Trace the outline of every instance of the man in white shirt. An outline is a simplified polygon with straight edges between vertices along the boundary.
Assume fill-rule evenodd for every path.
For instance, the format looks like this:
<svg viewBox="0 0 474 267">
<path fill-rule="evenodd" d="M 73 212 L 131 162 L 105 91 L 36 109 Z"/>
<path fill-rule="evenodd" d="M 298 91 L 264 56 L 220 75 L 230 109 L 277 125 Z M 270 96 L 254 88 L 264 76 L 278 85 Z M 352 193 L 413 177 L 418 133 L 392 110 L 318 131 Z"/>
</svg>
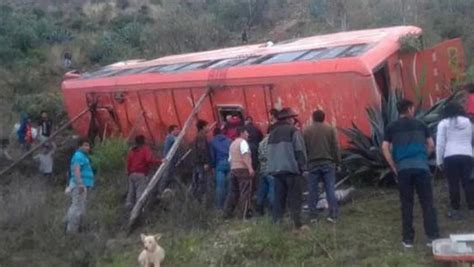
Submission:
<svg viewBox="0 0 474 267">
<path fill-rule="evenodd" d="M 230 218 L 238 203 L 243 210 L 242 214 L 245 218 L 250 217 L 250 206 L 252 195 L 252 190 L 253 178 L 255 173 L 253 168 L 250 148 L 248 142 L 247 142 L 249 134 L 245 127 L 238 127 L 237 130 L 238 137 L 232 143 L 229 150 L 229 160 L 231 167 L 230 190 L 225 203 L 224 214 L 225 218 Z"/>
</svg>

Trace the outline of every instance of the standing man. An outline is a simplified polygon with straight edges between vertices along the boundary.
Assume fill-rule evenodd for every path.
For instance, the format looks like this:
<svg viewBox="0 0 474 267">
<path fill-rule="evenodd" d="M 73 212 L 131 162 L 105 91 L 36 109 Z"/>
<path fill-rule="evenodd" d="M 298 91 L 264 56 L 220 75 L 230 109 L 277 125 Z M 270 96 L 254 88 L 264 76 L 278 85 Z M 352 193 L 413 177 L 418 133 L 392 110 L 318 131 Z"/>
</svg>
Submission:
<svg viewBox="0 0 474 267">
<path fill-rule="evenodd" d="M 48 116 L 48 113 L 45 111 L 41 111 L 41 117 L 39 125 L 40 135 L 39 140 L 42 141 L 50 137 L 51 136 L 53 124 L 51 120 Z"/>
<path fill-rule="evenodd" d="M 243 208 L 243 215 L 247 219 L 250 215 L 250 207 L 252 196 L 252 190 L 253 178 L 255 173 L 253 168 L 250 148 L 248 142 L 247 142 L 249 135 L 248 131 L 241 125 L 237 130 L 238 137 L 233 141 L 230 147 L 229 154 L 230 154 L 229 159 L 231 167 L 231 176 L 229 190 L 230 191 L 225 204 L 225 217 L 230 219 L 237 204 L 241 204 Z"/>
<path fill-rule="evenodd" d="M 176 155 L 171 159 L 169 159 L 170 161 L 166 170 L 164 174 L 160 180 L 159 183 L 158 189 L 160 194 L 164 192 L 164 190 L 168 188 L 173 180 L 174 179 L 175 171 L 176 159 L 177 159 Z M 168 129 L 168 133 L 165 139 L 163 150 L 163 155 L 165 158 L 168 154 L 171 148 L 175 142 L 177 136 L 179 135 L 180 131 L 179 127 L 176 125 L 171 125 Z"/>
<path fill-rule="evenodd" d="M 268 199 L 270 211 L 274 206 L 274 197 L 275 193 L 274 179 L 271 175 L 269 175 L 267 166 L 268 162 L 267 158 L 268 156 L 267 149 L 269 136 L 268 135 L 260 142 L 258 150 L 259 168 L 259 179 L 257 191 L 256 209 L 257 215 L 264 216 L 265 205 Z"/>
<path fill-rule="evenodd" d="M 294 127 L 294 119 L 298 115 L 290 108 L 283 108 L 278 115 L 278 122 L 274 124 L 269 136 L 267 156 L 268 162 L 268 172 L 274 177 L 275 187 L 275 200 L 273 210 L 273 219 L 274 223 L 278 223 L 282 220 L 287 200 L 290 208 L 290 213 L 295 225 L 296 229 L 302 228 L 301 215 L 302 193 L 302 179 L 301 175 L 306 169 L 306 157 L 304 141 L 301 132 Z"/>
<path fill-rule="evenodd" d="M 70 176 L 69 185 L 72 201 L 67 213 L 65 220 L 66 228 L 66 233 L 73 234 L 78 233 L 81 226 L 81 224 L 86 212 L 86 208 L 88 191 L 93 188 L 95 180 L 89 155 L 91 149 L 89 141 L 85 140 L 80 140 L 78 148 L 71 159 L 70 168 Z"/>
<path fill-rule="evenodd" d="M 258 157 L 258 150 L 259 144 L 262 140 L 263 139 L 263 135 L 261 131 L 253 124 L 253 118 L 249 116 L 248 116 L 245 121 L 245 129 L 246 127 L 248 134 L 249 132 L 248 142 L 250 147 L 252 159 L 252 162 L 254 170 L 258 169 L 259 162 Z"/>
<path fill-rule="evenodd" d="M 209 170 L 210 162 L 211 164 L 209 145 L 207 138 L 208 128 L 208 122 L 204 120 L 198 120 L 196 126 L 198 132 L 193 144 L 194 157 L 193 174 L 191 190 L 194 196 L 200 201 L 207 191 L 208 183 L 206 176 L 206 172 Z"/>
<path fill-rule="evenodd" d="M 322 178 L 325 186 L 326 197 L 328 201 L 329 207 L 328 221 L 335 223 L 338 215 L 338 205 L 335 193 L 335 178 L 336 168 L 340 163 L 340 151 L 335 128 L 325 123 L 325 113 L 321 110 L 317 110 L 312 113 L 313 124 L 305 129 L 303 134 L 306 147 L 306 151 L 308 158 L 308 168 L 309 172 L 305 174 L 309 180 L 309 200 L 310 218 L 316 221 L 318 214 L 317 207 L 317 203 L 319 199 L 319 183 Z"/>
<path fill-rule="evenodd" d="M 434 144 L 433 140 L 430 136 L 429 130 L 425 124 L 415 118 L 415 108 L 413 103 L 409 100 L 403 99 L 397 103 L 397 108 L 402 117 L 387 127 L 382 147 L 384 155 L 391 169 L 398 178 L 401 204 L 403 233 L 402 234 L 402 245 L 406 248 L 412 248 L 415 235 L 413 224 L 414 191 L 417 192 L 423 212 L 424 227 L 428 240 L 427 245 L 431 247 L 431 241 L 439 237 L 439 232 L 436 211 L 433 205 L 433 194 L 431 182 L 431 176 L 428 163 L 428 157 L 434 150 Z"/>
<path fill-rule="evenodd" d="M 229 156 L 229 152 L 230 146 L 232 141 L 223 134 L 221 128 L 214 128 L 214 137 L 211 142 L 211 152 L 212 166 L 215 170 L 216 182 L 216 206 L 218 210 L 223 210 L 227 194 L 228 182 L 228 175 L 230 171 Z"/>
<path fill-rule="evenodd" d="M 273 130 L 273 125 L 275 125 L 278 121 L 278 115 L 279 111 L 277 109 L 273 108 L 272 108 L 269 113 L 269 127 L 268 132 L 271 132 L 272 128 Z"/>
<path fill-rule="evenodd" d="M 129 184 L 127 197 L 126 202 L 126 206 L 127 210 L 131 210 L 134 206 L 136 202 L 141 196 L 143 192 L 147 186 L 149 182 L 149 176 L 148 178 L 149 171 L 153 165 L 157 164 L 161 164 L 161 160 L 156 158 L 153 154 L 152 150 L 145 143 L 145 138 L 142 134 L 135 137 L 135 146 L 130 149 L 128 153 L 127 160 L 127 174 L 129 178 Z"/>
</svg>

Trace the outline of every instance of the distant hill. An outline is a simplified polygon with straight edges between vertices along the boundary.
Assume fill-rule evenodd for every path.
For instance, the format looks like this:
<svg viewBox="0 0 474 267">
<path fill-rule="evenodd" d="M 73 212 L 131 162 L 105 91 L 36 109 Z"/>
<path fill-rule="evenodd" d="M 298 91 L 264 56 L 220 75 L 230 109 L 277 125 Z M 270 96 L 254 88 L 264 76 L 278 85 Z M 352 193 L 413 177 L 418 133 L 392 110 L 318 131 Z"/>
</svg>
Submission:
<svg viewBox="0 0 474 267">
<path fill-rule="evenodd" d="M 3 0 L 0 6 L 0 98 L 7 99 L 9 109 L 24 110 L 25 104 L 18 100 L 26 94 L 37 94 L 45 91 L 57 92 L 64 73 L 63 58 L 66 52 L 72 54 L 72 68 L 82 71 L 88 70 L 117 61 L 136 58 L 155 58 L 163 55 L 205 50 L 241 44 L 242 31 L 246 31 L 250 43 L 269 41 L 277 42 L 282 40 L 330 32 L 406 24 L 418 25 L 424 29 L 425 45 L 429 45 L 446 38 L 463 37 L 469 63 L 474 45 L 474 19 L 469 12 L 474 9 L 474 1 L 464 0 L 453 1 L 437 0 L 249 0 L 20 0 Z"/>
</svg>

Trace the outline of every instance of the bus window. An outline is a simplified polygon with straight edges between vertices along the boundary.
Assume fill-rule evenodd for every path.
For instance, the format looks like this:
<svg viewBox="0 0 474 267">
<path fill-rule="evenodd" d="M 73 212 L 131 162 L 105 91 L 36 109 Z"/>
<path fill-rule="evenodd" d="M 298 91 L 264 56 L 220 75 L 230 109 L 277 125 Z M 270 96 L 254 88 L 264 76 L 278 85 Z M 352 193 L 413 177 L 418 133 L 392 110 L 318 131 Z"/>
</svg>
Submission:
<svg viewBox="0 0 474 267">
<path fill-rule="evenodd" d="M 231 116 L 237 116 L 243 123 L 244 119 L 244 111 L 242 107 L 240 106 L 221 106 L 217 107 L 219 117 L 219 121 L 222 125 L 226 120 L 226 117 Z"/>
</svg>

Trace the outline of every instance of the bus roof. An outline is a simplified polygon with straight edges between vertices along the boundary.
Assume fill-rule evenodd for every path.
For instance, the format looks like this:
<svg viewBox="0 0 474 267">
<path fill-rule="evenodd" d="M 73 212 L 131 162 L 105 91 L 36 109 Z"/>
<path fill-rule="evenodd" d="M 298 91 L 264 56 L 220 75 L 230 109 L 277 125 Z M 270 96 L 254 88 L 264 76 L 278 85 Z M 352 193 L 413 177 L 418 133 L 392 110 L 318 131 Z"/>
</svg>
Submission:
<svg viewBox="0 0 474 267">
<path fill-rule="evenodd" d="M 394 27 L 334 33 L 290 40 L 273 44 L 272 42 L 234 47 L 201 52 L 167 56 L 152 60 L 132 60 L 120 62 L 106 66 L 96 71 L 82 74 L 76 79 L 65 81 L 69 83 L 80 82 L 75 87 L 85 86 L 80 80 L 100 80 L 112 78 L 116 83 L 118 78 L 141 74 L 163 74 L 178 73 L 187 76 L 186 72 L 203 71 L 203 79 L 208 77 L 210 71 L 218 69 L 241 69 L 238 67 L 261 66 L 266 66 L 278 69 L 277 65 L 292 63 L 316 63 L 321 67 L 313 72 L 335 72 L 350 71 L 359 73 L 363 75 L 370 75 L 373 69 L 400 48 L 399 38 L 408 35 L 421 35 L 422 30 L 414 26 L 399 26 Z M 346 63 L 341 65 L 342 60 Z"/>
</svg>

